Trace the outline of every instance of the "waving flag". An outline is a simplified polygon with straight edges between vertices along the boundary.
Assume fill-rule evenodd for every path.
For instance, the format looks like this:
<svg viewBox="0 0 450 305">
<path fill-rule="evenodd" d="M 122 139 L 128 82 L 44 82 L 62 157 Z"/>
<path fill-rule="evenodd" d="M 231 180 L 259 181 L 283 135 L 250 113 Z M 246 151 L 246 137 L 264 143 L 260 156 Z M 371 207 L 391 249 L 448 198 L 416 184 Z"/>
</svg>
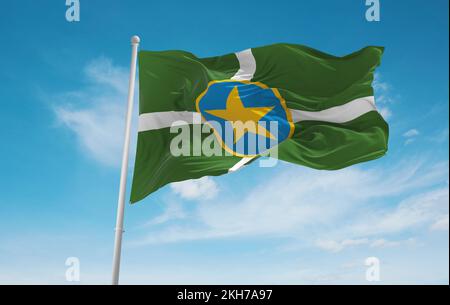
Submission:
<svg viewBox="0 0 450 305">
<path fill-rule="evenodd" d="M 142 50 L 139 54 L 139 78 L 140 90 L 138 142 L 130 202 L 136 202 L 168 183 L 212 175 L 221 175 L 234 170 L 262 155 L 277 151 L 276 157 L 281 160 L 318 169 L 333 170 L 380 157 L 386 153 L 388 140 L 388 126 L 376 109 L 372 84 L 375 69 L 380 63 L 383 47 L 367 47 L 347 56 L 341 57 L 332 56 L 304 46 L 288 44 L 277 44 L 211 58 L 199 58 L 189 52 L 179 51 L 151 52 Z M 174 130 L 181 132 L 188 127 L 182 138 Z"/>
</svg>

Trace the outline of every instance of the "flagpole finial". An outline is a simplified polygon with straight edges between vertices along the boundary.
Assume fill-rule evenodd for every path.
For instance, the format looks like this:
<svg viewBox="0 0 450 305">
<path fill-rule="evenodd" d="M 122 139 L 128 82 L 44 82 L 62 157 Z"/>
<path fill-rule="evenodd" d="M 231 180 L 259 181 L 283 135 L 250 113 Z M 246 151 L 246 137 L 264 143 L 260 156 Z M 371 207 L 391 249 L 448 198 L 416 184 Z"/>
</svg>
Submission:
<svg viewBox="0 0 450 305">
<path fill-rule="evenodd" d="M 133 44 L 139 44 L 140 42 L 140 37 L 136 35 L 134 35 L 133 37 L 132 35 L 131 42 Z"/>
</svg>

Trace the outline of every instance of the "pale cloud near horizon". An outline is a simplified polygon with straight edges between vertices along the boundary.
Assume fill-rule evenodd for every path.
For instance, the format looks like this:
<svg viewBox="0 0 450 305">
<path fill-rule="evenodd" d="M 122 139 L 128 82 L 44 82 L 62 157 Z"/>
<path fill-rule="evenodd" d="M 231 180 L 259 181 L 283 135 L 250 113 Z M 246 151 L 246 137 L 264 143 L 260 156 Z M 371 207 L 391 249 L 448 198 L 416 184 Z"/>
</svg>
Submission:
<svg viewBox="0 0 450 305">
<path fill-rule="evenodd" d="M 322 240 L 320 239 L 316 241 L 316 246 L 324 250 L 332 252 L 339 252 L 343 250 L 345 248 L 355 246 L 364 245 L 369 243 L 369 239 L 365 238 L 361 238 L 363 239 L 345 239 L 341 241 L 329 240 Z"/>
<path fill-rule="evenodd" d="M 436 222 L 432 224 L 431 229 L 431 230 L 440 231 L 448 231 L 449 229 L 449 214 L 445 214 L 447 215 L 443 215 L 440 219 L 436 220 Z"/>
<path fill-rule="evenodd" d="M 90 157 L 107 166 L 118 166 L 120 163 L 123 141 L 129 72 L 124 68 L 115 65 L 108 58 L 99 58 L 89 63 L 84 67 L 83 71 L 87 85 L 74 91 L 60 93 L 52 98 L 54 110 L 59 122 L 74 133 L 83 151 Z M 132 143 L 135 144 L 135 136 L 133 132 Z M 133 148 L 129 152 L 134 153 Z"/>
<path fill-rule="evenodd" d="M 370 247 L 375 248 L 380 248 L 395 247 L 405 245 L 415 246 L 418 242 L 413 238 L 409 238 L 405 240 L 397 240 L 391 241 L 393 240 L 387 240 L 383 238 L 375 240 L 370 244 Z"/>
<path fill-rule="evenodd" d="M 406 240 L 388 240 L 384 238 L 375 239 L 363 238 L 358 239 L 345 239 L 340 241 L 332 240 L 316 240 L 316 246 L 324 250 L 334 253 L 340 252 L 347 248 L 360 246 L 363 245 L 367 245 L 371 248 L 381 248 L 396 247 L 406 245 L 413 246 L 417 244 L 414 238 L 410 238 Z"/>
<path fill-rule="evenodd" d="M 199 202 L 184 222 L 152 230 L 141 238 L 130 242 L 130 245 L 140 245 L 238 237 L 242 238 L 258 236 L 288 238 L 294 242 L 298 240 L 319 248 L 330 251 L 341 251 L 348 247 L 365 245 L 373 247 L 383 247 L 410 244 L 406 242 L 388 238 L 397 233 L 406 232 L 419 228 L 428 228 L 448 214 L 448 162 L 433 164 L 412 159 L 385 170 L 372 170 L 364 171 L 355 167 L 332 172 L 303 169 L 299 171 L 289 167 L 265 183 L 256 186 L 236 200 L 219 198 L 213 202 Z M 391 205 L 385 202 L 391 197 L 396 198 L 403 195 L 404 200 L 390 199 Z"/>
</svg>

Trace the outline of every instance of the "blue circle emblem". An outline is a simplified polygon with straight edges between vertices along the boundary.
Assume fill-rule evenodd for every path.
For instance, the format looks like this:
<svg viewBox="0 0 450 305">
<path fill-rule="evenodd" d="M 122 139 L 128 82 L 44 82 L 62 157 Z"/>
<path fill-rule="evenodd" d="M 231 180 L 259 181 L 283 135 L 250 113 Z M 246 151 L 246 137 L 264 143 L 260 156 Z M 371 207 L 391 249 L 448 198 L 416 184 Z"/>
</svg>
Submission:
<svg viewBox="0 0 450 305">
<path fill-rule="evenodd" d="M 197 110 L 211 127 L 222 146 L 226 151 L 234 155 L 244 157 L 261 155 L 292 136 L 294 129 L 291 114 L 278 90 L 258 82 L 227 80 L 225 81 L 211 81 L 205 91 L 198 96 L 196 103 Z"/>
</svg>

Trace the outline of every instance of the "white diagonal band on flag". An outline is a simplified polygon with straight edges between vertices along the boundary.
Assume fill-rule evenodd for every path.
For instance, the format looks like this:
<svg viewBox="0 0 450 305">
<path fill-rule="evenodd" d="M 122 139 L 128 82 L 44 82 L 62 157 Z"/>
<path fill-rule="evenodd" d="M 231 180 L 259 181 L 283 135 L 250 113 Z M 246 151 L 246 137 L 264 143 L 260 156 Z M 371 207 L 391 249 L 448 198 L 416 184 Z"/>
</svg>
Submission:
<svg viewBox="0 0 450 305">
<path fill-rule="evenodd" d="M 230 172 L 234 172 L 238 170 L 243 166 L 245 165 L 252 160 L 253 160 L 254 157 L 244 157 L 239 161 L 232 167 L 227 171 Z"/>
<path fill-rule="evenodd" d="M 256 69 L 256 61 L 252 53 L 251 49 L 248 49 L 243 51 L 235 53 L 236 56 L 239 62 L 240 67 L 236 74 L 230 79 L 235 80 L 246 80 L 250 81 L 253 77 L 255 73 Z"/>
</svg>

